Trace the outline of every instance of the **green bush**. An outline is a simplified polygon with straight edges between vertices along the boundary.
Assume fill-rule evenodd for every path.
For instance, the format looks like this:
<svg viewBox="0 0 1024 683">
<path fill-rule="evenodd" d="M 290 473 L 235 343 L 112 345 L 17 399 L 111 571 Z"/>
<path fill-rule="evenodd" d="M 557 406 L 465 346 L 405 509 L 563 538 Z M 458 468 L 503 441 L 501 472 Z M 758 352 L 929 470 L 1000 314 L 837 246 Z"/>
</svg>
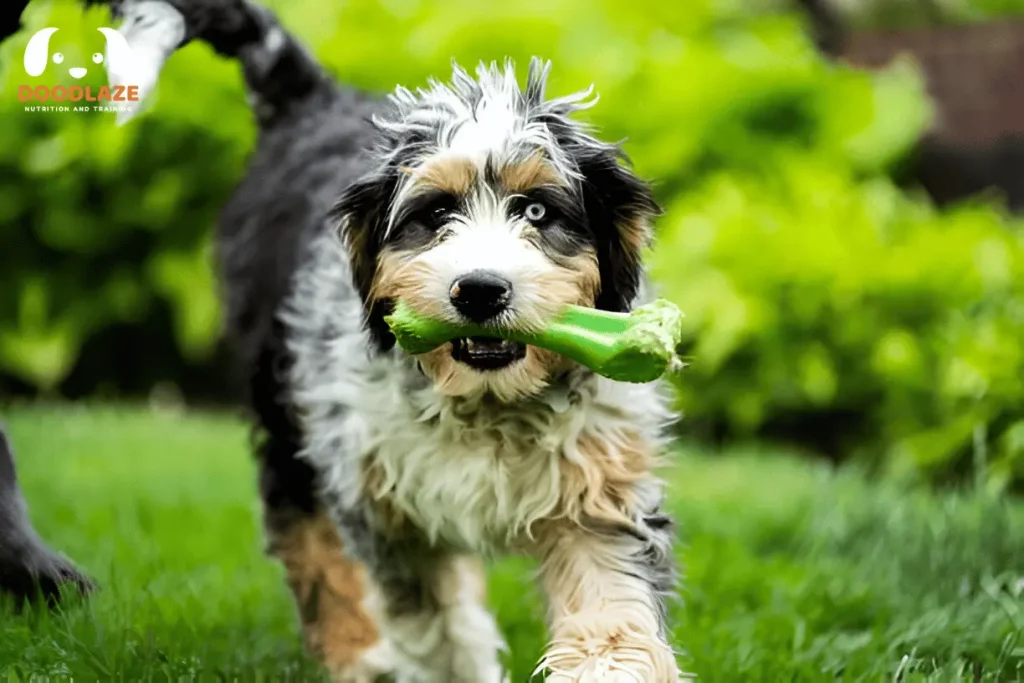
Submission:
<svg viewBox="0 0 1024 683">
<path fill-rule="evenodd" d="M 1024 255 L 1024 240 L 990 209 L 968 205 L 943 215 L 902 196 L 885 181 L 856 179 L 849 171 L 810 157 L 792 157 L 765 173 L 715 173 L 672 203 L 655 260 L 665 294 L 686 306 L 694 360 L 691 372 L 679 381 L 680 401 L 695 424 L 712 423 L 733 436 L 784 432 L 785 437 L 826 444 L 836 451 L 884 461 L 899 472 L 924 471 L 936 475 L 954 474 L 982 447 L 996 487 L 1024 473 Z"/>
<path fill-rule="evenodd" d="M 174 320 L 175 352 L 186 360 L 199 360 L 211 353 L 218 331 L 216 292 L 210 270 L 211 225 L 241 171 L 254 132 L 234 67 L 199 48 L 182 51 L 167 75 L 164 100 L 153 114 L 125 127 L 115 127 L 110 113 L 27 112 L 15 93 L 19 84 L 55 83 L 52 69 L 36 80 L 25 75 L 20 57 L 30 32 L 47 25 L 60 27 L 50 51 L 63 50 L 67 63 L 86 62 L 93 51 L 102 49 L 102 36 L 93 28 L 109 23 L 109 16 L 100 9 L 85 14 L 75 5 L 64 2 L 51 11 L 44 5 L 32 5 L 26 17 L 31 30 L 3 45 L 0 104 L 0 242 L 6 247 L 0 251 L 0 372 L 42 391 L 55 392 L 74 370 L 85 343 L 114 324 L 139 333 L 157 308 L 166 307 Z M 143 353 L 152 340 L 129 333 L 118 341 L 122 354 Z M 106 76 L 95 68 L 87 77 L 95 90 Z"/>
<path fill-rule="evenodd" d="M 847 10 L 847 19 L 862 27 L 899 27 L 986 21 L 1003 16 L 1024 15 L 1024 2 L 1020 0 L 957 0 L 947 1 L 925 0 L 862 0 Z"/>
<path fill-rule="evenodd" d="M 690 315 L 694 362 L 678 389 L 690 433 L 706 429 L 730 436 L 781 436 L 891 464 L 897 471 L 954 474 L 973 458 L 987 461 L 994 486 L 1018 477 L 1024 443 L 1022 380 L 1022 247 L 1019 226 L 980 204 L 942 213 L 898 192 L 885 174 L 911 150 L 931 115 L 915 69 L 904 65 L 874 76 L 828 64 L 819 57 L 795 16 L 754 14 L 739 0 L 688 0 L 685 11 L 661 0 L 525 0 L 497 5 L 469 0 L 286 2 L 272 3 L 340 80 L 377 91 L 448 74 L 452 57 L 465 65 L 511 56 L 521 63 L 536 54 L 555 61 L 551 91 L 558 94 L 596 84 L 602 101 L 589 115 L 608 138 L 623 138 L 640 174 L 653 179 L 666 212 L 653 262 L 662 286 Z M 254 133 L 237 67 L 197 44 L 177 53 L 165 71 L 152 113 L 121 129 L 108 116 L 28 113 L 15 98 L 25 34 L 0 49 L 0 244 L 0 359 L 1 387 L 68 394 L 97 391 L 111 377 L 118 394 L 146 391 L 162 378 L 178 381 L 188 393 L 206 392 L 225 377 L 214 357 L 219 317 L 210 262 L 210 227 L 241 171 Z M 86 14 L 66 1 L 33 7 L 29 30 L 52 24 L 83 45 L 108 18 L 100 9 Z"/>
</svg>

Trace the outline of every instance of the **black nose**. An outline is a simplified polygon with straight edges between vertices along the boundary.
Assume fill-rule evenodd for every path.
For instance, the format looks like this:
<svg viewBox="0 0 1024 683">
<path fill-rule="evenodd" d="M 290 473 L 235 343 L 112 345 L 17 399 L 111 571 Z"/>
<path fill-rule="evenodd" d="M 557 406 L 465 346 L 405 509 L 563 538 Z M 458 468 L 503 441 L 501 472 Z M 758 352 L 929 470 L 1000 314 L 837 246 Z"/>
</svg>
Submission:
<svg viewBox="0 0 1024 683">
<path fill-rule="evenodd" d="M 452 285 L 450 291 L 451 302 L 459 312 L 473 322 L 483 322 L 494 317 L 506 309 L 511 298 L 512 288 L 510 282 L 492 272 L 477 270 L 458 278 Z"/>
</svg>

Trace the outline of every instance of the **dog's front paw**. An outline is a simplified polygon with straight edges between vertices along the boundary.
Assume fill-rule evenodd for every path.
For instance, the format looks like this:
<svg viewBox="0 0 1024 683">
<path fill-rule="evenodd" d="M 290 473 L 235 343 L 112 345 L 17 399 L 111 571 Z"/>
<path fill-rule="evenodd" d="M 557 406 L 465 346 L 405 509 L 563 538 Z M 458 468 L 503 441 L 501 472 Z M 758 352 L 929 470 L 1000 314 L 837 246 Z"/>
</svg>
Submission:
<svg viewBox="0 0 1024 683">
<path fill-rule="evenodd" d="M 547 675 L 544 679 L 547 683 L 641 683 L 643 680 L 637 672 L 622 670 L 614 660 L 608 659 L 599 659 L 580 669 L 569 672 L 560 672 Z"/>
<path fill-rule="evenodd" d="M 385 639 L 363 652 L 355 662 L 347 665 L 329 665 L 332 683 L 373 683 L 383 676 L 394 672 L 394 654 L 390 642 Z"/>
<path fill-rule="evenodd" d="M 602 639 L 579 638 L 574 642 L 563 641 L 552 644 L 537 668 L 536 673 L 545 672 L 544 680 L 550 683 L 676 683 L 682 679 L 671 649 L 658 639 L 627 639 L 619 634 Z"/>
</svg>

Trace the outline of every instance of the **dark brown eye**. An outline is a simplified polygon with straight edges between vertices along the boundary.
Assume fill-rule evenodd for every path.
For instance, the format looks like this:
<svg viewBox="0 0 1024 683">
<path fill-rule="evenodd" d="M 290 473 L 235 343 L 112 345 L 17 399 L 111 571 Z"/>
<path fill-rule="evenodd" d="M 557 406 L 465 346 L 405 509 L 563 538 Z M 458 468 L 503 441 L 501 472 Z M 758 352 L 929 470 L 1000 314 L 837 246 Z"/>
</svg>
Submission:
<svg viewBox="0 0 1024 683">
<path fill-rule="evenodd" d="M 456 198 L 448 195 L 440 195 L 427 200 L 418 207 L 411 209 L 404 223 L 410 225 L 417 225 L 432 231 L 436 231 L 449 221 L 457 209 L 458 205 Z"/>
</svg>

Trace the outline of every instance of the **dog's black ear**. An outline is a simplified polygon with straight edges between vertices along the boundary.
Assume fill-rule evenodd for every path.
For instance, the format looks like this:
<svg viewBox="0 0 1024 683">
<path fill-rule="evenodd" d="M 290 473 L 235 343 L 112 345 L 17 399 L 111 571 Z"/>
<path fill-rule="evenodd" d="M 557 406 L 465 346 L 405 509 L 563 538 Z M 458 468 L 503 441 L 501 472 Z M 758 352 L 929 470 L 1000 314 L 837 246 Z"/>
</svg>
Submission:
<svg viewBox="0 0 1024 683">
<path fill-rule="evenodd" d="M 394 346 L 394 338 L 384 320 L 386 312 L 384 304 L 372 300 L 371 295 L 377 268 L 377 262 L 384 244 L 387 215 L 397 184 L 397 175 L 385 170 L 364 177 L 351 185 L 344 191 L 330 214 L 337 223 L 339 235 L 347 251 L 354 284 L 363 300 L 366 325 L 374 342 L 384 351 Z"/>
<path fill-rule="evenodd" d="M 393 188 L 386 176 L 377 174 L 360 179 L 345 189 L 330 214 L 337 223 L 337 230 L 348 254 L 354 283 L 365 303 L 369 298 L 376 270 L 376 262 L 382 248 L 386 213 Z"/>
<path fill-rule="evenodd" d="M 612 311 L 628 311 L 638 292 L 643 272 L 642 266 L 643 252 L 649 246 L 652 236 L 652 222 L 661 212 L 648 184 L 637 176 L 625 165 L 628 161 L 617 145 L 586 146 L 576 157 L 577 166 L 583 178 L 582 191 L 584 206 L 590 228 L 595 237 L 601 281 L 601 288 L 596 303 L 596 308 Z"/>
</svg>

